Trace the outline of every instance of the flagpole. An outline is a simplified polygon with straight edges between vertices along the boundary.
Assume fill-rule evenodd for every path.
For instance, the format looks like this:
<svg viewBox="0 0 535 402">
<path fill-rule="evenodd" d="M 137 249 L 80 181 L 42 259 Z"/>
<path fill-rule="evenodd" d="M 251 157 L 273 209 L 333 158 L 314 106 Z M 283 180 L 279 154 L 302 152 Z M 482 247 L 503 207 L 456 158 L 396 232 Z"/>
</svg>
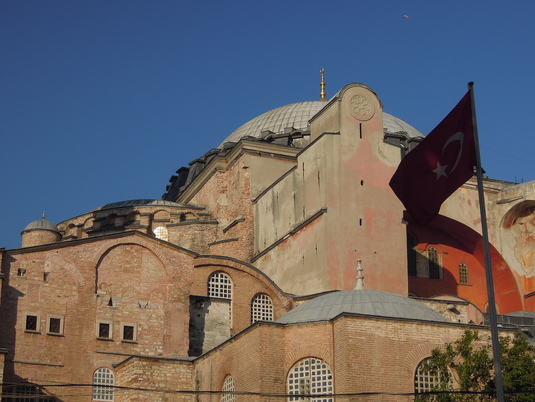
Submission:
<svg viewBox="0 0 535 402">
<path fill-rule="evenodd" d="M 476 157 L 476 172 L 480 209 L 482 232 L 484 251 L 484 257 L 486 278 L 488 301 L 488 310 L 494 362 L 496 394 L 498 402 L 505 402 L 500 351 L 495 298 L 489 240 L 488 235 L 486 212 L 483 185 L 483 176 L 481 164 L 480 152 L 474 96 L 473 82 L 468 82 L 468 88 L 470 93 L 472 113 L 474 138 Z"/>
</svg>

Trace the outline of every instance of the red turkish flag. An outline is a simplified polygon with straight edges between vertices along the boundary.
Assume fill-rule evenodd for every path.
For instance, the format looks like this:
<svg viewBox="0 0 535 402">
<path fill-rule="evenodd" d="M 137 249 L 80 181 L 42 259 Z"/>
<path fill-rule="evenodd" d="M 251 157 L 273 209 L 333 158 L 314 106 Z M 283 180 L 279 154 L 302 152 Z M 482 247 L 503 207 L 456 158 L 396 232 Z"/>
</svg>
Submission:
<svg viewBox="0 0 535 402">
<path fill-rule="evenodd" d="M 441 205 L 453 192 L 473 176 L 476 163 L 476 156 L 470 92 L 468 92 L 457 105 L 444 119 L 426 138 L 404 157 L 390 181 L 389 185 L 402 202 L 414 221 L 420 225 L 425 225 L 438 215 Z"/>
</svg>

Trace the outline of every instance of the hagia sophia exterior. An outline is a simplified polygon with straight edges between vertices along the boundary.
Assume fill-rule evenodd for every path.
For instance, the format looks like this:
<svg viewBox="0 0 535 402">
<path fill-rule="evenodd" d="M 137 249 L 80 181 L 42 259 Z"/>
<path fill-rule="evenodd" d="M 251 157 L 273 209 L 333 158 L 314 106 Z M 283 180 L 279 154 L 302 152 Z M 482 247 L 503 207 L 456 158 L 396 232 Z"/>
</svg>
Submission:
<svg viewBox="0 0 535 402">
<path fill-rule="evenodd" d="M 487 335 L 486 314 L 488 308 L 478 195 L 474 178 L 469 180 L 443 204 L 439 215 L 425 227 L 414 223 L 388 184 L 402 158 L 425 138 L 421 133 L 397 117 L 385 113 L 378 95 L 366 85 L 351 83 L 342 88 L 332 99 L 295 103 L 271 110 L 249 121 L 222 140 L 220 145 L 173 173 L 161 199 L 128 200 L 105 205 L 55 224 L 43 218 L 24 227 L 20 249 L 0 249 L 2 289 L 0 307 L 0 377 L 4 383 L 3 394 L 16 396 L 8 400 L 77 401 L 408 401 L 432 387 L 436 378 L 420 370 L 433 349 L 459 338 L 468 327 Z M 485 178 L 484 183 L 497 310 L 502 330 L 535 334 L 535 182 L 517 184 Z"/>
</svg>

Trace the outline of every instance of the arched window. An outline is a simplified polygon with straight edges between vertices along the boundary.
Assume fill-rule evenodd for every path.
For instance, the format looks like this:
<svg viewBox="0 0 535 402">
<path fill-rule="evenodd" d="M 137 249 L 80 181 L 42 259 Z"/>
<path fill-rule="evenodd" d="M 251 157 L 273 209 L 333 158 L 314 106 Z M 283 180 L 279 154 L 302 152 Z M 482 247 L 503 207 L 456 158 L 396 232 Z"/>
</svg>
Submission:
<svg viewBox="0 0 535 402">
<path fill-rule="evenodd" d="M 305 395 L 328 394 L 333 393 L 333 380 L 331 371 L 325 362 L 317 358 L 308 358 L 299 362 L 290 370 L 287 381 L 288 395 Z M 323 396 L 316 398 L 307 398 L 306 401 L 328 402 L 332 402 L 334 398 Z M 302 396 L 289 397 L 289 401 L 300 401 L 304 400 Z"/>
<path fill-rule="evenodd" d="M 114 391 L 113 387 L 114 383 L 114 376 L 111 370 L 107 368 L 99 368 L 94 372 L 93 377 L 93 400 L 98 401 L 114 401 Z"/>
<path fill-rule="evenodd" d="M 441 278 L 440 271 L 440 261 L 439 254 L 437 249 L 431 246 L 428 250 L 429 272 L 429 278 L 434 279 L 439 279 Z"/>
<path fill-rule="evenodd" d="M 264 294 L 258 294 L 253 298 L 251 306 L 251 323 L 253 324 L 258 321 L 273 321 L 273 304 L 271 299 L 268 295 Z"/>
<path fill-rule="evenodd" d="M 168 229 L 164 226 L 158 226 L 153 231 L 156 237 L 157 238 L 161 240 L 168 241 Z"/>
<path fill-rule="evenodd" d="M 459 278 L 460 284 L 467 285 L 469 284 L 468 279 L 468 268 L 466 264 L 462 263 L 460 264 L 459 265 Z"/>
<path fill-rule="evenodd" d="M 414 385 L 415 393 L 422 393 L 432 391 L 439 385 L 440 381 L 438 373 L 425 369 L 426 363 L 430 360 L 427 358 L 422 360 L 418 366 L 415 373 Z M 453 381 L 450 375 L 447 386 L 449 389 L 453 389 Z"/>
<path fill-rule="evenodd" d="M 235 391 L 234 382 L 233 378 L 231 376 L 227 376 L 224 383 L 222 391 L 225 392 L 233 392 Z M 234 402 L 235 400 L 235 395 L 231 393 L 227 394 L 223 393 L 220 400 L 222 402 Z"/>
<path fill-rule="evenodd" d="M 208 284 L 208 297 L 215 297 L 227 299 L 232 299 L 232 286 L 230 278 L 226 273 L 222 272 L 215 272 L 209 277 Z"/>
<path fill-rule="evenodd" d="M 208 285 L 208 296 L 226 299 L 230 300 L 229 307 L 229 318 L 230 326 L 232 329 L 232 285 L 231 281 L 230 276 L 223 272 L 216 272 L 209 276 Z"/>
<path fill-rule="evenodd" d="M 416 240 L 413 234 L 407 232 L 407 259 L 408 275 L 413 277 L 417 276 L 417 267 L 416 262 L 417 254 L 415 249 L 416 245 Z"/>
</svg>

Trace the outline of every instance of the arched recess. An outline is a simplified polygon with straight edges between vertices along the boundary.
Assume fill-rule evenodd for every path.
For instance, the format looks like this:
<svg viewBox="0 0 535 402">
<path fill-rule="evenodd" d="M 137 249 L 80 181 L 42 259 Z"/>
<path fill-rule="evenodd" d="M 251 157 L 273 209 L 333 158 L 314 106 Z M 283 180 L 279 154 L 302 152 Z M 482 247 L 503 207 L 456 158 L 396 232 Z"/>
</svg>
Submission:
<svg viewBox="0 0 535 402">
<path fill-rule="evenodd" d="M 409 291 L 417 294 L 421 297 L 430 297 L 442 294 L 448 294 L 461 297 L 471 302 L 483 310 L 488 298 L 486 288 L 483 240 L 481 235 L 469 227 L 458 221 L 439 215 L 429 225 L 419 226 L 409 221 L 408 229 L 416 235 L 420 243 L 416 248 L 424 249 L 426 244 L 432 244 L 441 249 L 442 255 L 443 278 L 439 280 L 432 280 L 424 278 L 409 277 Z M 523 309 L 523 301 L 519 287 L 509 266 L 495 247 L 491 245 L 491 255 L 496 301 L 502 314 Z M 470 267 L 470 286 L 460 285 L 459 280 L 459 265 L 462 261 Z"/>
<path fill-rule="evenodd" d="M 526 286 L 525 293 L 529 293 L 535 290 L 535 200 L 525 200 L 511 207 L 503 217 L 501 224 L 501 231 L 503 246 L 503 250 L 509 250 L 509 255 L 504 256 L 509 260 L 514 261 L 520 268 L 518 273 L 526 277 Z"/>
<path fill-rule="evenodd" d="M 158 210 L 160 211 L 156 211 L 153 215 L 153 220 L 156 221 L 169 221 L 171 216 L 169 212 L 170 211 L 164 210 Z"/>
<path fill-rule="evenodd" d="M 83 226 L 83 231 L 89 231 L 93 229 L 94 222 L 94 218 L 92 217 L 85 219 Z"/>
<path fill-rule="evenodd" d="M 156 291 L 167 294 L 168 284 L 168 274 L 165 265 L 153 251 L 143 245 L 132 243 L 119 243 L 111 246 L 102 254 L 97 264 L 96 273 L 95 291 L 96 293 L 100 290 L 99 294 L 107 293 L 109 297 L 114 297 L 119 298 L 130 297 L 147 300 L 151 294 Z"/>
</svg>

